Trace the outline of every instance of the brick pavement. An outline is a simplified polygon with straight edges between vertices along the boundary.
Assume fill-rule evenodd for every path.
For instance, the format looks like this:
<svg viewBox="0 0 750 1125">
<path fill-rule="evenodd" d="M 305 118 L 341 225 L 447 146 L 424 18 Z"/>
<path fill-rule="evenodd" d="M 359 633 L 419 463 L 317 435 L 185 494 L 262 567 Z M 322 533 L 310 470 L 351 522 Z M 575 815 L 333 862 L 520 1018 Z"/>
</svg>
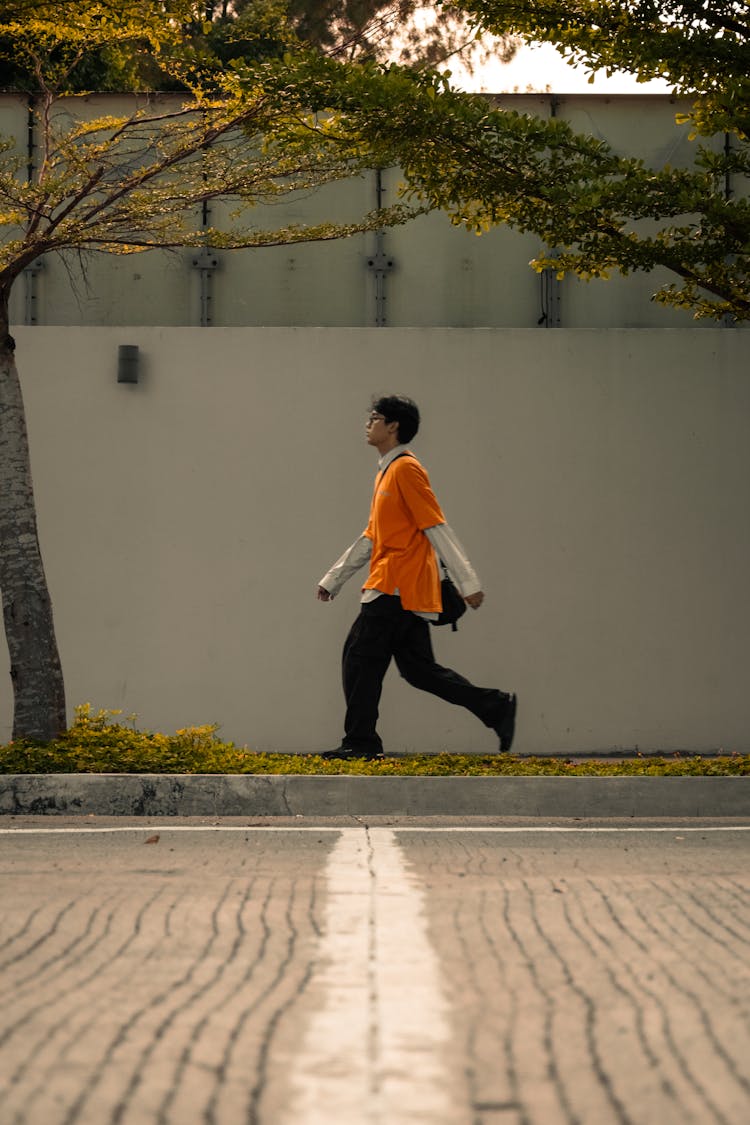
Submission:
<svg viewBox="0 0 750 1125">
<path fill-rule="evenodd" d="M 749 832 L 697 831 L 674 825 L 665 833 L 415 831 L 409 828 L 267 829 L 177 833 L 162 823 L 116 834 L 0 836 L 0 1121 L 5 1125 L 194 1125 L 288 1125 L 304 1091 L 306 1054 L 324 1072 L 316 1021 L 326 1006 L 338 1022 L 337 1080 L 342 1088 L 362 1071 L 369 1094 L 346 1117 L 332 1116 L 330 1102 L 298 1120 L 336 1125 L 610 1125 L 743 1125 L 750 1117 L 750 977 Z M 398 999 L 419 1013 L 420 963 L 433 959 L 440 979 L 427 976 L 442 996 L 430 1009 L 431 1029 L 405 1019 L 412 1042 L 398 1042 Z M 352 931 L 336 936 L 342 959 L 360 943 L 363 963 L 332 999 L 330 928 L 344 915 Z M 398 1067 L 398 1059 L 426 1047 L 441 1061 L 438 1068 Z M 348 1019 L 366 1032 L 340 1035 Z M 407 978 L 389 971 L 403 959 Z M 416 964 L 407 965 L 411 945 L 420 953 Z"/>
<path fill-rule="evenodd" d="M 427 893 L 430 935 L 444 969 L 453 1008 L 457 1048 L 466 1060 L 467 1094 L 476 1125 L 552 1125 L 585 1122 L 594 1125 L 738 1125 L 750 1119 L 750 875 L 727 838 L 676 829 L 667 835 L 613 835 L 605 849 L 591 849 L 589 837 L 573 835 L 492 838 L 488 837 L 401 835 L 402 845 Z"/>
<path fill-rule="evenodd" d="M 49 873 L 46 838 L 2 840 L 3 922 L 0 941 L 0 1075 L 0 1121 L 54 1125 L 114 1122 L 234 1122 L 260 1120 L 258 1108 L 267 1089 L 269 1053 L 279 1037 L 279 1023 L 308 980 L 319 926 L 319 878 L 332 838 L 306 839 L 302 850 L 294 840 L 260 833 L 188 841 L 155 831 L 131 837 L 68 837 L 58 840 Z"/>
</svg>

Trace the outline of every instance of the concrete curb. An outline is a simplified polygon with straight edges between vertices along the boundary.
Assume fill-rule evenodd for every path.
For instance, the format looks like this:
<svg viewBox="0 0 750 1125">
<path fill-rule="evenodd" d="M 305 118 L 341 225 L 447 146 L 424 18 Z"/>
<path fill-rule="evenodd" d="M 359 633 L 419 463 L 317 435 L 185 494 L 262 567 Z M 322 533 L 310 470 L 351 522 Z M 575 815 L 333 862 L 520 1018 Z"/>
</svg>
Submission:
<svg viewBox="0 0 750 1125">
<path fill-rule="evenodd" d="M 391 816 L 624 817 L 750 817 L 750 777 L 568 777 L 546 776 L 498 777 L 412 777 L 331 775 L 187 775 L 21 774 L 0 776 L 0 815 L 205 816 Z"/>
</svg>

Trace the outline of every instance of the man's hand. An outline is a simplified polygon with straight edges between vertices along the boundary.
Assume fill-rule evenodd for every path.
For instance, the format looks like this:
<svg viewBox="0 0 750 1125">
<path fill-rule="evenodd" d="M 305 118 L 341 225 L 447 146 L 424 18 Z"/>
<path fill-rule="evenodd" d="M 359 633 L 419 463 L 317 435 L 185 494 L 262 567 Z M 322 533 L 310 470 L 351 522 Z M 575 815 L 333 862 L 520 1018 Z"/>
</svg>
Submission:
<svg viewBox="0 0 750 1125">
<path fill-rule="evenodd" d="M 316 595 L 317 599 L 323 602 L 328 602 L 332 600 L 332 595 L 325 589 L 321 586 L 317 587 Z"/>
<path fill-rule="evenodd" d="M 480 607 L 484 599 L 484 594 L 481 590 L 475 593 L 467 596 L 463 599 L 469 607 L 475 610 Z"/>
</svg>

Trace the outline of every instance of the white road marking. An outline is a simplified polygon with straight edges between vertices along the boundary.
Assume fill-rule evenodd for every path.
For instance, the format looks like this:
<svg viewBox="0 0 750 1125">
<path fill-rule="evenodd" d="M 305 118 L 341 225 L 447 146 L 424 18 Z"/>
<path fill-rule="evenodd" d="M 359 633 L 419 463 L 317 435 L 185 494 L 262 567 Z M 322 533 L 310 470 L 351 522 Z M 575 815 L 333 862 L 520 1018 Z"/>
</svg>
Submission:
<svg viewBox="0 0 750 1125">
<path fill-rule="evenodd" d="M 450 1020 L 442 990 L 438 962 L 426 931 L 422 890 L 408 870 L 392 829 L 343 831 L 328 860 L 326 871 L 327 918 L 319 952 L 320 963 L 309 993 L 320 1001 L 290 1074 L 290 1103 L 279 1125 L 413 1125 L 459 1125 L 465 1112 L 450 1096 L 463 1090 L 458 1076 L 451 1075 Z"/>
</svg>

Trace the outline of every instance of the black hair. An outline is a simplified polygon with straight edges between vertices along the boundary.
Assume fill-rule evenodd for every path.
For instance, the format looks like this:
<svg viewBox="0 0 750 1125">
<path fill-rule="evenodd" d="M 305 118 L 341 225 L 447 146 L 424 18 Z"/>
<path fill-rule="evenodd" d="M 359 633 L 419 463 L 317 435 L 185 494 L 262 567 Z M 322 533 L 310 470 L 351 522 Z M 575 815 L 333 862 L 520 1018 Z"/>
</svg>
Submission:
<svg viewBox="0 0 750 1125">
<path fill-rule="evenodd" d="M 372 399 L 372 409 L 378 413 L 383 415 L 387 422 L 397 422 L 399 443 L 405 444 L 411 441 L 419 430 L 420 416 L 416 403 L 408 397 L 397 395 L 390 395 Z"/>
</svg>

